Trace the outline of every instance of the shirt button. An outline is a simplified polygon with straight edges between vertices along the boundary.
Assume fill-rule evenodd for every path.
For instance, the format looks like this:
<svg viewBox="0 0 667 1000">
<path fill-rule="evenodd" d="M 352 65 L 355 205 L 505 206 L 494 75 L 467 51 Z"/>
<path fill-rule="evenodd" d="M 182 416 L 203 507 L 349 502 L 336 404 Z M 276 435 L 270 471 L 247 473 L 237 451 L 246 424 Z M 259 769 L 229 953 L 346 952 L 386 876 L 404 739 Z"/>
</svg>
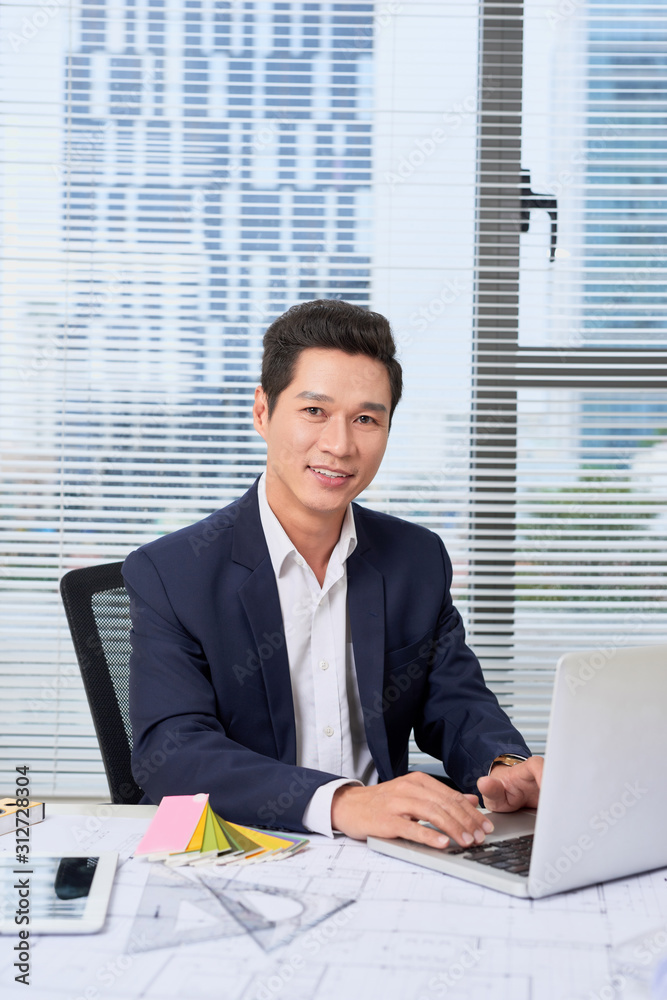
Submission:
<svg viewBox="0 0 667 1000">
<path fill-rule="evenodd" d="M 299 567 L 303 567 L 304 563 L 302 558 L 298 556 L 296 558 L 296 562 Z"/>
<path fill-rule="evenodd" d="M 327 670 L 329 667 L 329 662 L 325 660 L 321 660 L 320 662 L 319 660 L 319 665 L 322 670 Z"/>
<path fill-rule="evenodd" d="M 329 737 L 333 736 L 334 732 L 334 731 L 333 727 L 329 726 L 325 726 L 323 731 L 325 735 Z"/>
</svg>

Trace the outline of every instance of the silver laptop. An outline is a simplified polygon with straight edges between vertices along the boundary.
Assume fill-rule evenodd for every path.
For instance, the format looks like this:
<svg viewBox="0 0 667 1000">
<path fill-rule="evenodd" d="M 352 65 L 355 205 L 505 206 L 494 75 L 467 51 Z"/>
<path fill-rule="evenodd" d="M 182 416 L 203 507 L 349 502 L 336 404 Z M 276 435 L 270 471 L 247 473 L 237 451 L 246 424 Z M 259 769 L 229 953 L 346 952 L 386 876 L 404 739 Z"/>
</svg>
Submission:
<svg viewBox="0 0 667 1000">
<path fill-rule="evenodd" d="M 495 829 L 481 845 L 463 849 L 455 845 L 441 850 L 401 839 L 368 838 L 368 846 L 377 851 L 518 896 L 537 898 L 667 865 L 667 645 L 626 648 L 609 648 L 570 653 L 562 657 L 557 666 L 547 739 L 539 809 L 491 815 Z"/>
</svg>

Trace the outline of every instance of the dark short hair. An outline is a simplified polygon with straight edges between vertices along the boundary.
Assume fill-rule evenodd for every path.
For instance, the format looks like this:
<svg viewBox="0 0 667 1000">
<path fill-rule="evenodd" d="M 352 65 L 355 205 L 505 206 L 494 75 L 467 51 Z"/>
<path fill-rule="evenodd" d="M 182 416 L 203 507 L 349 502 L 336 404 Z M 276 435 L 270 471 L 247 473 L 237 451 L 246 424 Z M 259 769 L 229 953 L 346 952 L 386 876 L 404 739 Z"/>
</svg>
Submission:
<svg viewBox="0 0 667 1000">
<path fill-rule="evenodd" d="M 386 368 L 389 379 L 391 398 L 390 420 L 402 394 L 402 368 L 395 356 L 396 348 L 389 322 L 382 315 L 344 301 L 335 299 L 317 299 L 294 305 L 272 323 L 263 337 L 264 348 L 260 383 L 268 399 L 268 417 L 272 415 L 279 396 L 293 381 L 296 364 L 302 351 L 312 347 L 337 349 L 351 355 L 361 354 L 380 361 Z"/>
</svg>

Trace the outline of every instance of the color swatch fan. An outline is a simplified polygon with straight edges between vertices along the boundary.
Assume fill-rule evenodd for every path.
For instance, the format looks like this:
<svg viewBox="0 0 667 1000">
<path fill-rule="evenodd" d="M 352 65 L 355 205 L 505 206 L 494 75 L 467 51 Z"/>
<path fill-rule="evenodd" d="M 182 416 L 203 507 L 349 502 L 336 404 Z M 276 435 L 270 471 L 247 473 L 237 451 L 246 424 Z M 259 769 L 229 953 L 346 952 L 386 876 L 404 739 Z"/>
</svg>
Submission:
<svg viewBox="0 0 667 1000">
<path fill-rule="evenodd" d="M 247 863 L 272 860 L 294 854 L 309 843 L 308 838 L 266 832 L 225 821 L 211 809 L 208 794 L 201 793 L 191 796 L 165 796 L 161 801 L 156 814 L 134 853 L 134 857 L 154 861 L 164 861 L 167 865 Z"/>
</svg>

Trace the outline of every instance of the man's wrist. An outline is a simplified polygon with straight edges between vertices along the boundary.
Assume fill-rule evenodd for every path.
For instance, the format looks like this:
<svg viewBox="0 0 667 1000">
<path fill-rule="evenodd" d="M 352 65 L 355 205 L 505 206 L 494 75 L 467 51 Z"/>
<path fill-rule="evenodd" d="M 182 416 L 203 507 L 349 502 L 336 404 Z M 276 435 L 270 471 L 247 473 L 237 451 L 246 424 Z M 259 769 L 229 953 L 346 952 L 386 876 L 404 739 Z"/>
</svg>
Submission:
<svg viewBox="0 0 667 1000">
<path fill-rule="evenodd" d="M 337 831 L 332 825 L 333 799 L 339 789 L 347 786 L 351 783 L 362 784 L 355 779 L 341 778 L 326 783 L 318 787 L 306 807 L 302 819 L 303 825 L 311 832 L 331 837 Z"/>
<path fill-rule="evenodd" d="M 520 763 L 525 762 L 528 758 L 521 755 L 510 753 L 504 753 L 497 756 L 491 763 L 488 773 L 490 775 L 495 766 L 506 767 L 513 767 Z"/>
<path fill-rule="evenodd" d="M 346 833 L 343 827 L 348 825 L 346 821 L 349 817 L 349 800 L 354 795 L 365 790 L 365 786 L 360 782 L 356 784 L 348 784 L 337 788 L 333 795 L 331 806 L 331 817 L 332 831 L 340 833 Z"/>
</svg>

